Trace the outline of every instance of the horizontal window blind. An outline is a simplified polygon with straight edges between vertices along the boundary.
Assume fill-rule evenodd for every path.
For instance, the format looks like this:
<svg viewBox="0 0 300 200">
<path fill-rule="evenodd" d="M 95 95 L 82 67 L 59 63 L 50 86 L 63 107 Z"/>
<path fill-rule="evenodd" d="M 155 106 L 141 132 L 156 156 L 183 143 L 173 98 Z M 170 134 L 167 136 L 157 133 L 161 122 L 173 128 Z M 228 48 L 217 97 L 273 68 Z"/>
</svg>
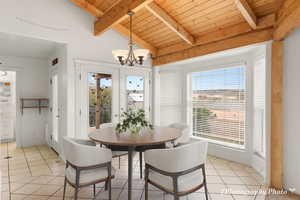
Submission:
<svg viewBox="0 0 300 200">
<path fill-rule="evenodd" d="M 245 145 L 245 140 L 246 94 L 245 74 L 246 68 L 242 66 L 240 67 L 235 67 L 215 70 L 195 73 L 192 74 L 192 98 L 193 120 L 193 135 L 206 138 L 217 141 L 222 142 L 241 145 Z"/>
</svg>

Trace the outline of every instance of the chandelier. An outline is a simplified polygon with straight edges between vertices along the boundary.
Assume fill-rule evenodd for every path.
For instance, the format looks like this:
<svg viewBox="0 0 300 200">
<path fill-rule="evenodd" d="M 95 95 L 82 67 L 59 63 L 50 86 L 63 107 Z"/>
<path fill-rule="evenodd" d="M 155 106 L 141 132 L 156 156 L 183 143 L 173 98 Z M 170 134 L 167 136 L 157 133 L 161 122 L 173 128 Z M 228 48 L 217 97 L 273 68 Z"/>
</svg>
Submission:
<svg viewBox="0 0 300 200">
<path fill-rule="evenodd" d="M 134 44 L 132 40 L 132 17 L 134 14 L 134 12 L 130 11 L 129 10 L 128 14 L 130 18 L 130 35 L 129 46 L 129 50 L 113 50 L 112 53 L 115 59 L 120 62 L 121 65 L 135 66 L 133 65 L 137 64 L 142 65 L 143 63 L 147 58 L 149 51 L 150 50 L 144 49 L 134 49 Z"/>
</svg>

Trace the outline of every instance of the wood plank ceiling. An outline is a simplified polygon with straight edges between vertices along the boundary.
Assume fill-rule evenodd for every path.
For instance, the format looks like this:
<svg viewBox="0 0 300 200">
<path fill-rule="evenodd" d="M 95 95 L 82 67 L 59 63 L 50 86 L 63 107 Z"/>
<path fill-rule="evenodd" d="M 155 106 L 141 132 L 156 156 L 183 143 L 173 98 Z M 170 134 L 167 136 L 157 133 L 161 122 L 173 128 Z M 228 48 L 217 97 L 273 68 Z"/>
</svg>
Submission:
<svg viewBox="0 0 300 200">
<path fill-rule="evenodd" d="M 278 9 L 278 0 L 120 0 L 116 1 L 108 0 L 70 0 L 74 3 L 98 18 L 95 24 L 95 35 L 98 35 L 111 28 L 115 29 L 125 36 L 129 36 L 129 18 L 123 15 L 130 9 L 134 10 L 136 13 L 133 18 L 133 30 L 135 43 L 150 50 L 154 59 L 195 47 L 201 45 L 229 38 L 243 34 L 273 27 L 275 20 L 275 14 Z"/>
</svg>

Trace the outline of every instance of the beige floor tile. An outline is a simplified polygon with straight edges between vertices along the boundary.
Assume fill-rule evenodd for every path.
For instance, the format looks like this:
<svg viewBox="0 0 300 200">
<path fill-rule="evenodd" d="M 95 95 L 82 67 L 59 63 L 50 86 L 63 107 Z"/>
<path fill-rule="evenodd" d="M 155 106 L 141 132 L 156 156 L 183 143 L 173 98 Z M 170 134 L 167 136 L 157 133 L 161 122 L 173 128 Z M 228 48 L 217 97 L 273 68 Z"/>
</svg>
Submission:
<svg viewBox="0 0 300 200">
<path fill-rule="evenodd" d="M 62 177 L 55 177 L 47 184 L 56 185 L 63 185 L 64 183 L 64 179 L 66 178 Z"/>
<path fill-rule="evenodd" d="M 31 182 L 31 183 L 38 184 L 46 184 L 53 180 L 54 180 L 55 177 L 51 176 L 41 176 L 37 178 L 32 181 Z"/>
<path fill-rule="evenodd" d="M 38 177 L 31 177 L 33 176 L 26 174 L 28 175 L 23 176 L 25 175 L 10 176 L 10 182 L 12 183 L 16 182 L 17 183 L 28 183 L 32 181 Z"/>
<path fill-rule="evenodd" d="M 219 175 L 222 176 L 237 176 L 232 170 L 226 169 L 218 169 L 216 170 Z"/>
<path fill-rule="evenodd" d="M 117 200 L 119 198 L 120 194 L 122 191 L 121 189 L 112 189 L 112 200 Z M 108 199 L 108 191 L 101 190 L 103 191 L 101 192 L 97 195 L 97 199 Z"/>
<path fill-rule="evenodd" d="M 69 197 L 73 197 L 74 195 L 74 188 L 70 186 L 67 184 L 66 191 L 66 195 L 64 196 Z M 62 187 L 52 196 L 61 197 L 63 196 L 63 187 Z"/>
<path fill-rule="evenodd" d="M 255 196 L 241 195 L 233 195 L 234 199 L 237 200 L 254 200 L 255 198 Z"/>
<path fill-rule="evenodd" d="M 234 199 L 231 195 L 219 194 L 210 194 L 211 199 L 214 200 L 234 200 Z"/>
<path fill-rule="evenodd" d="M 1 184 L 0 186 L 1 192 L 8 192 L 9 190 L 9 183 L 4 183 L 6 184 Z"/>
<path fill-rule="evenodd" d="M 206 177 L 207 183 L 223 183 L 222 178 L 221 180 L 220 176 L 208 176 Z"/>
<path fill-rule="evenodd" d="M 148 196 L 148 200 L 162 200 L 164 199 L 164 195 L 163 192 L 159 191 L 150 191 L 149 189 Z M 145 198 L 145 194 L 142 195 L 142 200 L 146 199 Z M 171 198 L 166 196 L 165 196 L 167 198 Z"/>
<path fill-rule="evenodd" d="M 244 185 L 244 183 L 240 178 L 235 176 L 236 177 L 232 176 L 234 177 L 228 176 L 223 176 L 222 179 L 226 184 L 235 184 Z"/>
<path fill-rule="evenodd" d="M 12 194 L 11 196 L 11 200 L 23 200 L 28 196 L 26 195 Z"/>
<path fill-rule="evenodd" d="M 228 188 L 231 194 L 236 195 L 236 194 L 239 195 L 245 195 L 249 194 L 249 189 L 245 186 L 247 185 L 235 185 L 229 184 L 231 185 L 227 185 Z"/>
<path fill-rule="evenodd" d="M 240 178 L 244 184 L 249 185 L 260 185 L 256 180 L 255 178 L 251 177 L 240 177 Z"/>
<path fill-rule="evenodd" d="M 208 192 L 211 193 L 223 193 L 228 189 L 226 185 L 224 184 L 208 184 Z"/>
<path fill-rule="evenodd" d="M 14 192 L 19 189 L 26 184 L 24 183 L 18 183 L 12 182 L 14 183 L 10 183 L 10 191 L 13 192 Z"/>
<path fill-rule="evenodd" d="M 23 200 L 47 200 L 51 197 L 49 196 L 40 196 L 34 195 L 30 195 L 28 196 Z"/>
<path fill-rule="evenodd" d="M 122 179 L 116 178 L 112 180 L 112 188 L 120 188 L 120 189 L 124 187 L 126 185 L 127 181 L 127 179 Z"/>
<path fill-rule="evenodd" d="M 41 187 L 41 185 L 35 184 L 25 184 L 25 185 L 14 192 L 16 194 L 29 194 L 27 195 L 31 194 L 36 191 L 40 189 Z"/>
<path fill-rule="evenodd" d="M 1 192 L 1 200 L 10 200 L 10 196 L 9 192 Z"/>
<path fill-rule="evenodd" d="M 205 194 L 203 193 L 193 193 L 187 196 L 189 197 L 186 199 L 191 200 L 206 200 Z M 208 195 L 209 200 L 211 200 L 211 198 L 209 194 Z"/>
<path fill-rule="evenodd" d="M 52 185 L 42 185 L 39 189 L 32 193 L 32 195 L 45 195 L 50 196 L 56 193 L 61 187 L 62 186 Z"/>
<path fill-rule="evenodd" d="M 143 194 L 143 190 L 132 190 L 132 199 L 137 199 L 135 200 L 141 199 Z M 128 198 L 128 192 L 127 190 L 123 190 L 120 195 L 119 198 L 119 200 L 127 200 Z"/>
</svg>

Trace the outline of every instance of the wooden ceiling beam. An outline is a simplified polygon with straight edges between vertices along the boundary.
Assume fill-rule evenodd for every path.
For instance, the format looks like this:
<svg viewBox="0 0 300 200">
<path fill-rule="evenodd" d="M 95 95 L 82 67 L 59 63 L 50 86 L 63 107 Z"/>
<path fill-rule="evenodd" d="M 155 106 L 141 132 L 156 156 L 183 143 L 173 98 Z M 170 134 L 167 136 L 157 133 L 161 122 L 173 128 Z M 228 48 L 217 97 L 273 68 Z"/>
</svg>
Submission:
<svg viewBox="0 0 300 200">
<path fill-rule="evenodd" d="M 253 44 L 258 43 L 264 42 L 273 39 L 273 28 L 268 28 L 270 29 L 266 29 L 254 31 L 245 34 L 230 38 L 219 41 L 193 47 L 189 49 L 187 49 L 167 55 L 154 58 L 153 59 L 153 66 L 158 66 L 172 63 L 195 57 L 203 56 L 209 54 L 236 48 Z"/>
<path fill-rule="evenodd" d="M 94 27 L 94 33 L 95 35 L 99 35 L 104 32 L 111 28 L 115 25 L 126 19 L 128 11 L 132 11 L 135 12 L 140 9 L 144 7 L 145 7 L 145 5 L 153 1 L 151 0 L 121 0 L 113 6 L 106 12 L 95 22 Z"/>
<path fill-rule="evenodd" d="M 195 42 L 194 45 L 201 45 L 213 42 L 218 41 L 232 37 L 249 32 L 253 31 L 251 27 L 247 24 L 249 23 L 243 22 L 245 23 L 242 23 L 218 30 L 195 38 Z M 190 45 L 185 42 L 181 42 L 167 47 L 158 49 L 157 56 L 161 56 L 191 48 L 193 46 L 191 45 Z M 275 23 L 275 14 L 272 14 L 258 19 L 258 21 L 257 30 L 266 29 L 264 28 L 272 27 Z"/>
<path fill-rule="evenodd" d="M 274 40 L 278 41 L 282 40 L 286 37 L 295 29 L 300 26 L 300 2 L 299 0 L 295 0 L 293 1 L 285 1 L 285 3 L 283 4 L 287 4 L 288 2 L 288 5 L 283 5 L 281 10 L 280 13 L 279 19 L 278 19 L 274 33 Z"/>
<path fill-rule="evenodd" d="M 98 18 L 99 17 L 101 17 L 104 13 L 93 5 L 89 3 L 85 0 L 71 0 L 72 2 L 92 15 Z M 152 56 L 156 56 L 157 52 L 157 49 L 134 33 L 133 34 L 133 41 L 138 45 L 143 48 L 147 49 L 151 52 Z M 118 24 L 117 24 L 113 26 L 113 29 L 117 31 L 127 38 L 129 38 L 129 33 L 130 33 L 129 29 L 128 29 L 122 25 Z"/>
<path fill-rule="evenodd" d="M 69 0 L 72 2 L 76 5 L 83 9 L 92 15 L 98 18 L 99 17 L 101 17 L 104 13 L 96 7 L 85 0 Z"/>
<path fill-rule="evenodd" d="M 181 25 L 171 16 L 163 9 L 158 5 L 154 2 L 150 3 L 145 6 L 148 11 L 149 11 L 157 18 L 161 21 L 169 28 L 181 38 L 189 44 L 193 44 L 194 42 L 194 37 Z"/>
<path fill-rule="evenodd" d="M 254 29 L 256 29 L 257 25 L 257 18 L 255 14 L 248 3 L 247 0 L 235 0 L 235 3 L 237 7 L 243 16 L 250 26 Z"/>
</svg>

